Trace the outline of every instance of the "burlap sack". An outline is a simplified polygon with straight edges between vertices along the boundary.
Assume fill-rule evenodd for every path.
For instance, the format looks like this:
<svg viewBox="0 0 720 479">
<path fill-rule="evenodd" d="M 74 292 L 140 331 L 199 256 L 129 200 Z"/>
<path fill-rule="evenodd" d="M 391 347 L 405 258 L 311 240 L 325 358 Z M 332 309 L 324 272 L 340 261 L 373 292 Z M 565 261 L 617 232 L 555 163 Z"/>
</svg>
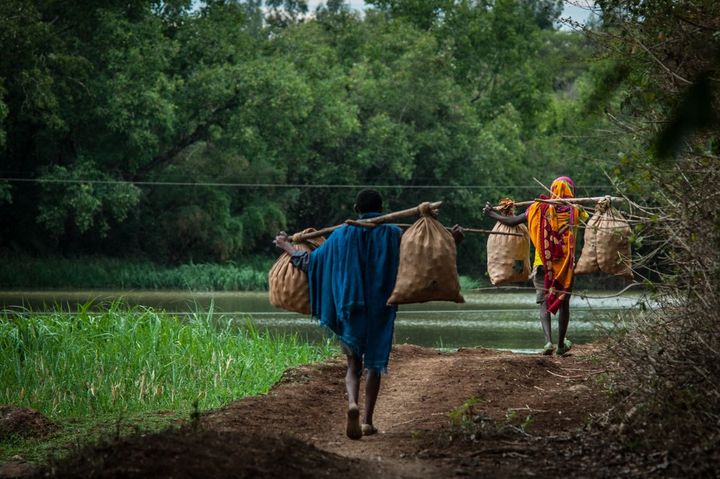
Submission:
<svg viewBox="0 0 720 479">
<path fill-rule="evenodd" d="M 630 237 L 632 233 L 631 228 L 620 212 L 612 207 L 609 200 L 605 199 L 598 203 L 595 213 L 588 222 L 585 232 L 584 244 L 580 258 L 575 269 L 575 274 L 587 274 L 595 272 L 603 272 L 613 275 L 622 276 L 628 279 L 633 280 L 632 271 Z"/>
<path fill-rule="evenodd" d="M 596 234 L 597 224 L 601 215 L 596 212 L 588 221 L 584 233 L 584 242 L 580 258 L 575 266 L 574 273 L 579 275 L 600 272 L 600 270 L 597 259 L 597 245 Z"/>
<path fill-rule="evenodd" d="M 490 280 L 493 285 L 501 285 L 509 283 L 527 282 L 531 272 L 530 263 L 530 242 L 527 225 L 509 226 L 497 222 L 491 231 L 496 232 L 522 234 L 522 236 L 517 236 L 494 234 L 489 235 L 487 242 L 487 269 Z"/>
<path fill-rule="evenodd" d="M 387 304 L 405 304 L 432 301 L 451 301 L 462 304 L 465 299 L 461 296 L 456 263 L 456 245 L 452 235 L 436 220 L 428 202 L 420 205 L 422 217 L 417 221 L 403 234 L 400 247 L 400 263 L 395 288 Z"/>
<path fill-rule="evenodd" d="M 271 304 L 289 311 L 310 315 L 309 288 L 307 274 L 292 265 L 290 255 L 284 252 L 273 265 L 269 273 L 269 299 Z M 294 248 L 306 251 L 312 251 L 325 241 L 323 237 L 319 237 L 293 244 Z M 315 231 L 311 228 L 301 232 L 305 233 Z"/>
</svg>

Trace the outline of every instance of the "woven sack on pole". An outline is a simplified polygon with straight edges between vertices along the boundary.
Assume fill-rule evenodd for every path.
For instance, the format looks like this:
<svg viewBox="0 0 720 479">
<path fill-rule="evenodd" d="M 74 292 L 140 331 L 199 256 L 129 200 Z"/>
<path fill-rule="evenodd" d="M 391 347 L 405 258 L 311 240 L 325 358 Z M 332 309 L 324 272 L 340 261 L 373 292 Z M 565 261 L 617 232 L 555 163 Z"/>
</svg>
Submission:
<svg viewBox="0 0 720 479">
<path fill-rule="evenodd" d="M 530 275 L 530 242 L 527 225 L 510 226 L 497 222 L 491 231 L 506 233 L 520 234 L 523 236 L 503 235 L 497 234 L 488 236 L 487 245 L 487 271 L 492 284 L 497 285 L 519 282 L 526 282 Z M 507 216 L 515 214 L 515 204 L 511 198 L 503 198 L 496 209 L 500 213 Z"/>
<path fill-rule="evenodd" d="M 309 285 L 306 273 L 292 265 L 291 256 L 284 251 L 273 265 L 269 273 L 269 300 L 272 305 L 293 312 L 309 315 L 311 311 L 309 299 Z M 297 249 L 310 252 L 324 242 L 324 237 L 318 237 L 310 240 L 294 243 L 293 246 Z M 306 233 L 315 231 L 312 227 L 301 232 Z"/>
<path fill-rule="evenodd" d="M 497 222 L 491 231 L 496 232 L 522 234 L 522 237 L 518 236 L 490 234 L 487 241 L 487 269 L 490 280 L 493 285 L 500 285 L 528 281 L 530 274 L 530 243 L 527 225 L 510 226 Z"/>
<path fill-rule="evenodd" d="M 422 203 L 419 208 L 422 216 L 404 233 L 401 240 L 399 268 L 395 288 L 387 304 L 400 304 L 419 303 L 431 301 L 451 301 L 462 304 L 465 299 L 461 296 L 456 261 L 456 246 L 453 236 L 435 218 L 429 203 Z"/>
<path fill-rule="evenodd" d="M 586 274 L 590 274 L 600 272 L 600 268 L 597 259 L 597 236 L 596 232 L 598 223 L 602 215 L 597 211 L 588 221 L 584 233 L 584 242 L 580 258 L 575 266 L 574 273 L 579 275 Z"/>
<path fill-rule="evenodd" d="M 580 259 L 575 269 L 576 274 L 585 274 L 595 272 L 602 272 L 623 277 L 632 280 L 631 253 L 630 238 L 632 231 L 628 223 L 619 211 L 612 207 L 609 200 L 605 199 L 598 203 L 595 214 L 588 222 L 585 233 L 585 241 Z"/>
</svg>

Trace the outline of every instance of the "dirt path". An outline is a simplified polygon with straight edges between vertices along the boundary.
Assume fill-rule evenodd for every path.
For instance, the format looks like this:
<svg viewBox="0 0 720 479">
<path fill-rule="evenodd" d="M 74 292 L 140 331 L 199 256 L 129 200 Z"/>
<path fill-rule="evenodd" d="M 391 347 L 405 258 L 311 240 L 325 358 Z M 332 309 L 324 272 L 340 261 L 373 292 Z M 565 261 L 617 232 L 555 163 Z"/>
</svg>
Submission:
<svg viewBox="0 0 720 479">
<path fill-rule="evenodd" d="M 268 395 L 246 398 L 209 413 L 182 430 L 133 438 L 85 452 L 56 470 L 55 476 L 87 475 L 90 471 L 103 477 L 173 476 L 178 477 L 322 477 L 340 474 L 344 477 L 363 477 L 369 474 L 400 478 L 451 477 L 458 475 L 501 477 L 545 477 L 572 469 L 575 477 L 596 476 L 591 469 L 583 469 L 583 449 L 572 440 L 592 413 L 604 410 L 604 397 L 595 380 L 604 370 L 595 356 L 596 346 L 579 346 L 568 358 L 522 355 L 483 349 L 463 349 L 454 353 L 441 353 L 432 349 L 406 345 L 394 347 L 388 376 L 384 377 L 375 422 L 381 433 L 354 442 L 344 436 L 344 414 L 347 403 L 344 392 L 344 362 L 340 359 L 290 370 Z"/>
<path fill-rule="evenodd" d="M 573 356 L 565 358 L 519 355 L 483 349 L 463 349 L 455 353 L 440 353 L 435 350 L 406 345 L 395 348 L 390 373 L 384 380 L 376 414 L 376 423 L 382 434 L 359 441 L 349 441 L 344 437 L 343 421 L 346 404 L 344 389 L 344 363 L 337 361 L 317 367 L 309 367 L 292 370 L 267 397 L 246 398 L 203 418 L 204 426 L 222 430 L 256 428 L 263 431 L 286 431 L 325 450 L 352 457 L 390 458 L 417 453 L 423 437 L 441 432 L 451 435 L 449 412 L 473 397 L 479 401 L 472 409 L 505 425 L 507 410 L 514 409 L 518 420 L 530 415 L 534 418 L 527 432 L 564 431 L 581 426 L 588 413 L 587 403 L 592 390 L 585 384 L 599 368 L 587 361 L 586 351 L 579 351 Z"/>
<path fill-rule="evenodd" d="M 340 360 L 325 365 L 292 370 L 267 397 L 246 398 L 203 418 L 203 426 L 216 430 L 247 430 L 287 432 L 321 449 L 343 456 L 381 463 L 400 476 L 417 477 L 438 477 L 438 473 L 472 473 L 473 464 L 493 467 L 499 473 L 516 473 L 525 466 L 530 474 L 539 467 L 531 461 L 524 466 L 513 460 L 508 471 L 500 459 L 527 456 L 527 451 L 537 439 L 572 432 L 583 426 L 591 413 L 604 407 L 602 395 L 595 391 L 593 377 L 602 372 L 601 367 L 593 363 L 592 347 L 578 348 L 573 355 L 565 358 L 515 354 L 482 349 L 462 349 L 455 353 L 440 353 L 435 350 L 405 345 L 394 348 L 390 373 L 384 380 L 375 420 L 381 434 L 352 442 L 344 437 L 343 421 L 346 402 L 344 392 L 344 364 Z M 452 410 L 465 412 L 466 432 L 461 432 L 457 424 L 453 427 L 449 414 Z M 470 408 L 461 408 L 471 398 L 477 402 Z M 463 415 L 456 414 L 460 423 Z M 475 432 L 475 441 L 469 438 Z"/>
</svg>

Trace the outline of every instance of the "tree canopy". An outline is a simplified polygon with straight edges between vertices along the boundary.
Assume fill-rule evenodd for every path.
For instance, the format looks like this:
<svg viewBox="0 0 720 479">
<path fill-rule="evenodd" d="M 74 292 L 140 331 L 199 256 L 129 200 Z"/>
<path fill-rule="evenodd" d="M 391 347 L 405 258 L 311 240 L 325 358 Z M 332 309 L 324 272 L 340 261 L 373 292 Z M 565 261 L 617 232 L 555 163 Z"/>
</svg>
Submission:
<svg viewBox="0 0 720 479">
<path fill-rule="evenodd" d="M 535 196 L 534 177 L 546 182 L 561 174 L 576 176 L 582 192 L 584 185 L 607 185 L 603 172 L 617 161 L 606 154 L 603 140 L 586 134 L 590 119 L 579 100 L 592 95 L 591 85 L 602 69 L 590 62 L 592 46 L 581 34 L 556 29 L 560 1 L 474 0 L 374 0 L 365 13 L 352 11 L 341 1 L 330 1 L 310 12 L 305 1 L 127 1 L 91 2 L 8 0 L 0 5 L 0 39 L 6 50 L 0 60 L 0 158 L 3 168 L 0 192 L 3 249 L 48 253 L 146 256 L 163 262 L 228 260 L 269 249 L 269 238 L 281 228 L 322 227 L 346 218 L 359 187 L 317 187 L 321 185 L 379 185 L 391 209 L 412 206 L 423 200 L 444 199 L 443 221 L 477 226 L 484 202 L 509 195 L 521 199 Z M 468 241 L 470 254 L 482 255 L 482 241 Z"/>
</svg>

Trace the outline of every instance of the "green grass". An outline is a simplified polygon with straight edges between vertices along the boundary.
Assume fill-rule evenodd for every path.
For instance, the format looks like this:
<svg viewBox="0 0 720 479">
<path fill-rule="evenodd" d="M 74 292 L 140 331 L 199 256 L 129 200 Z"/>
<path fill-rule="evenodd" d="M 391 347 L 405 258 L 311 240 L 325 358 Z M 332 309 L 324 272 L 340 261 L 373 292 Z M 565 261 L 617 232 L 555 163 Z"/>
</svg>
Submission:
<svg viewBox="0 0 720 479">
<path fill-rule="evenodd" d="M 459 278 L 459 282 L 461 290 L 466 290 L 464 291 L 480 288 L 491 286 L 488 281 L 482 281 L 462 274 Z"/>
<path fill-rule="evenodd" d="M 187 264 L 172 266 L 156 264 L 148 261 L 94 257 L 74 258 L 70 259 L 57 257 L 39 258 L 6 255 L 0 258 L 3 266 L 0 270 L 0 289 L 18 289 L 22 288 L 43 289 L 98 289 L 102 288 L 123 289 L 176 289 L 200 291 L 267 291 L 268 281 L 268 273 L 275 258 L 253 257 L 240 261 L 221 264 Z"/>
<path fill-rule="evenodd" d="M 338 351 L 329 343 L 311 345 L 295 335 L 277 336 L 256 330 L 248 323 L 230 318 L 213 318 L 212 311 L 183 318 L 145 308 L 128 308 L 115 304 L 105 311 L 93 313 L 87 304 L 76 313 L 24 314 L 3 313 L 0 319 L 0 403 L 34 408 L 62 425 L 61 432 L 45 440 L 14 440 L 0 444 L 0 460 L 22 452 L 24 456 L 37 457 L 57 442 L 73 442 L 75 438 L 114 433 L 119 420 L 127 427 L 154 428 L 188 416 L 197 400 L 201 409 L 215 408 L 244 396 L 266 393 L 287 368 L 324 359 Z M 170 411 L 165 414 L 151 414 L 159 411 Z"/>
<path fill-rule="evenodd" d="M 123 415 L 114 414 L 66 419 L 60 423 L 61 428 L 47 437 L 39 438 L 25 438 L 15 437 L 0 441 L 0 464 L 10 460 L 17 455 L 28 461 L 37 464 L 46 464 L 50 458 L 59 459 L 82 448 L 88 444 L 101 443 L 133 434 L 155 432 L 187 423 L 191 419 L 188 415 L 175 412 L 152 412 Z"/>
</svg>

